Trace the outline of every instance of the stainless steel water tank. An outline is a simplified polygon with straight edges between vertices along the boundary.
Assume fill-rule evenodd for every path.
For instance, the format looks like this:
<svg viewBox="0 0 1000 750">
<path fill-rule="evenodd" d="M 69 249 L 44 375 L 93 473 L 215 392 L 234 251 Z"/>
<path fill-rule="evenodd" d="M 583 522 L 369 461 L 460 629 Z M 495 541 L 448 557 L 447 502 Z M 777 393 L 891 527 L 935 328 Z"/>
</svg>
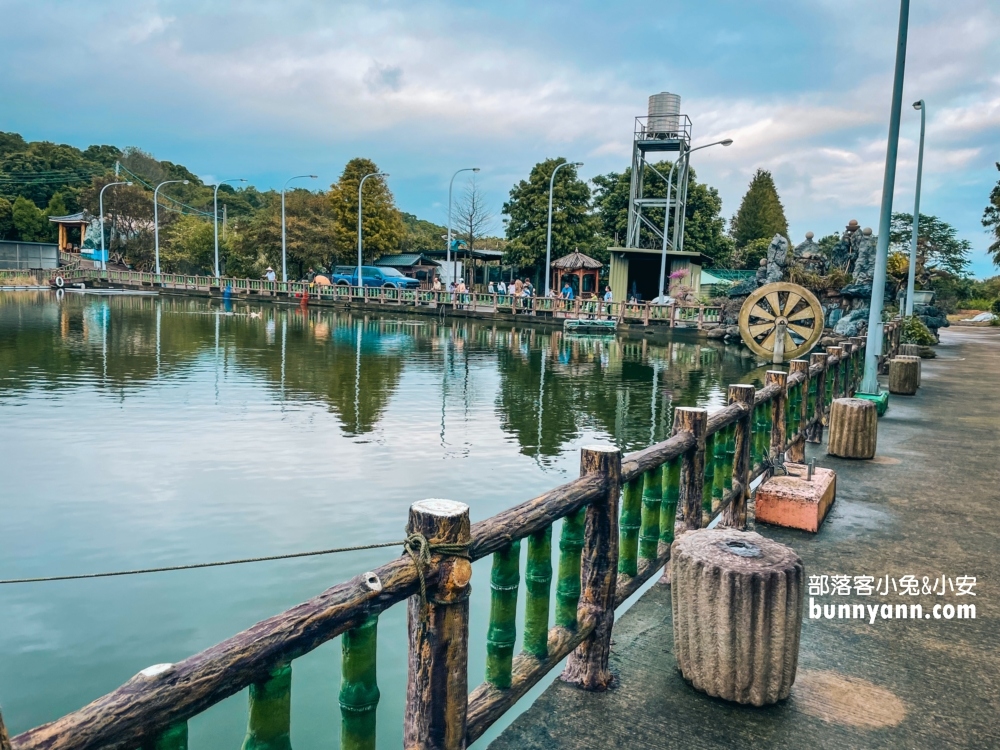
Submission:
<svg viewBox="0 0 1000 750">
<path fill-rule="evenodd" d="M 647 131 L 653 133 L 676 133 L 679 128 L 679 120 L 681 97 L 674 93 L 662 92 L 650 96 L 648 102 L 648 110 Z"/>
</svg>

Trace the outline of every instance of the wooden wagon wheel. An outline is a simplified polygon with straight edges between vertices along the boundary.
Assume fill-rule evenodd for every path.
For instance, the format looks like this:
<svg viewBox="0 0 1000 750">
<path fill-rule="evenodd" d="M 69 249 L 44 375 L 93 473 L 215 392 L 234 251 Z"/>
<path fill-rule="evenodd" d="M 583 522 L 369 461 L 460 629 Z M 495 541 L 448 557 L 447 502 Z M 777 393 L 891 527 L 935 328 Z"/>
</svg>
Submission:
<svg viewBox="0 0 1000 750">
<path fill-rule="evenodd" d="M 739 328 L 743 340 L 754 353 L 774 363 L 798 358 L 810 351 L 822 335 L 824 320 L 824 313 L 821 305 L 813 293 L 801 286 L 786 281 L 764 285 L 748 296 L 741 309 L 739 317 Z"/>
</svg>

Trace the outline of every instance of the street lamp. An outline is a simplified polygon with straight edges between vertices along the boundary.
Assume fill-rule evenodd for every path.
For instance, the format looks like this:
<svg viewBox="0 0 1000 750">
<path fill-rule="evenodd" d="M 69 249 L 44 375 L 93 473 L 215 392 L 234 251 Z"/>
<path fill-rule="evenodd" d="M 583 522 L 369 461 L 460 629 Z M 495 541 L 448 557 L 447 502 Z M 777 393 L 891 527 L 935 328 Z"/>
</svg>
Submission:
<svg viewBox="0 0 1000 750">
<path fill-rule="evenodd" d="M 231 178 L 229 179 L 220 181 L 215 187 L 214 191 L 213 206 L 214 240 L 214 269 L 216 279 L 220 278 L 219 247 L 217 195 L 219 188 L 223 184 L 233 182 L 246 182 L 247 180 L 243 178 Z"/>
<path fill-rule="evenodd" d="M 673 172 L 678 162 L 674 162 L 668 175 L 667 182 L 667 190 L 662 241 L 658 299 L 663 299 L 665 290 L 668 227 L 670 208 L 670 197 Z M 718 145 L 725 147 L 732 145 L 734 139 L 727 139 L 722 140 L 699 146 L 687 152 L 681 177 L 681 183 L 686 186 L 683 177 L 687 170 L 691 152 Z M 678 227 L 678 217 L 675 215 L 675 227 Z M 682 241 L 684 235 L 681 234 L 678 239 Z M 686 191 L 684 197 L 686 200 Z M 680 205 L 678 201 L 678 210 Z"/>
<path fill-rule="evenodd" d="M 550 183 L 548 207 L 547 234 L 546 260 L 544 272 L 545 276 L 545 285 L 544 296 L 547 298 L 550 294 L 550 277 L 552 223 L 553 195 L 554 185 L 554 181 L 556 174 L 562 167 L 571 165 L 575 167 L 579 167 L 583 166 L 583 162 L 568 163 L 570 162 L 563 162 L 555 167 L 550 177 Z"/>
<path fill-rule="evenodd" d="M 449 185 L 448 214 L 448 221 L 446 245 L 446 268 L 451 262 L 452 230 L 452 190 L 455 177 L 460 173 L 466 171 L 477 173 L 481 170 L 476 166 L 475 168 L 463 168 L 456 171 L 452 176 Z M 457 252 L 456 257 L 455 264 L 452 269 L 452 281 L 454 282 L 457 271 Z"/>
<path fill-rule="evenodd" d="M 921 119 L 918 158 L 917 174 L 915 194 L 915 203 L 913 216 L 911 249 L 909 263 L 905 309 L 905 314 L 908 318 L 913 315 L 915 280 L 915 269 L 917 253 L 922 166 L 924 148 L 925 120 L 926 107 L 923 99 L 913 103 L 914 109 L 919 110 Z"/>
<path fill-rule="evenodd" d="M 100 232 L 101 236 L 101 246 L 102 270 L 107 270 L 106 256 L 104 236 L 104 225 L 103 194 L 108 187 L 119 185 L 132 185 L 133 183 L 129 181 L 122 181 L 105 184 L 101 189 L 99 193 Z"/>
<path fill-rule="evenodd" d="M 282 237 L 282 281 L 287 283 L 286 225 L 285 214 L 285 190 L 289 182 L 293 180 L 306 178 L 313 179 L 317 179 L 317 175 L 299 175 L 287 179 L 283 185 L 281 193 L 281 215 Z"/>
<path fill-rule="evenodd" d="M 371 177 L 389 177 L 388 173 L 375 172 L 366 174 L 362 177 L 359 183 L 358 196 L 359 201 L 357 226 L 358 236 L 358 261 L 357 266 L 358 286 L 363 288 L 362 267 L 362 189 L 365 181 Z"/>
<path fill-rule="evenodd" d="M 189 184 L 189 180 L 169 180 L 159 183 L 154 190 L 154 246 L 155 274 L 160 275 L 159 252 L 158 214 L 158 190 L 165 185 L 178 183 L 181 184 Z"/>
<path fill-rule="evenodd" d="M 878 362 L 882 349 L 882 312 L 887 269 L 887 260 L 897 157 L 908 25 L 909 0 L 901 0 L 891 107 L 878 236 L 866 343 L 864 375 L 857 395 L 878 401 L 882 400 L 878 380 Z"/>
</svg>

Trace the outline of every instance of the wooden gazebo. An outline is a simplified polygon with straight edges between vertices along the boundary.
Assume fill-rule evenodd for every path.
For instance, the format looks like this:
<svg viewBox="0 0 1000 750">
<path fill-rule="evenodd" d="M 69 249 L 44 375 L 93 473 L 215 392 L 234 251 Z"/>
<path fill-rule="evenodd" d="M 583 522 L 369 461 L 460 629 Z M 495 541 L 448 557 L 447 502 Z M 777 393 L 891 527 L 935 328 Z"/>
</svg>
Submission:
<svg viewBox="0 0 1000 750">
<path fill-rule="evenodd" d="M 551 288 L 558 290 L 562 289 L 563 281 L 567 276 L 575 276 L 577 280 L 575 295 L 581 298 L 587 295 L 599 296 L 599 274 L 603 264 L 597 260 L 579 252 L 579 250 L 551 262 Z"/>
</svg>

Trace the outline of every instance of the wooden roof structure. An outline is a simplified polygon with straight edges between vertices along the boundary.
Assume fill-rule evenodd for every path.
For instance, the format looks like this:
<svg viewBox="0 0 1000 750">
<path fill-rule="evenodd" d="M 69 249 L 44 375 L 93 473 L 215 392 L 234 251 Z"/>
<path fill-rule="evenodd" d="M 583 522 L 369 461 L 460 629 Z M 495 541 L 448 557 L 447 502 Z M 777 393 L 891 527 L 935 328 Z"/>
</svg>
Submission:
<svg viewBox="0 0 1000 750">
<path fill-rule="evenodd" d="M 551 267 L 562 270 L 600 270 L 604 265 L 599 261 L 582 253 L 577 250 L 551 262 Z"/>
</svg>

